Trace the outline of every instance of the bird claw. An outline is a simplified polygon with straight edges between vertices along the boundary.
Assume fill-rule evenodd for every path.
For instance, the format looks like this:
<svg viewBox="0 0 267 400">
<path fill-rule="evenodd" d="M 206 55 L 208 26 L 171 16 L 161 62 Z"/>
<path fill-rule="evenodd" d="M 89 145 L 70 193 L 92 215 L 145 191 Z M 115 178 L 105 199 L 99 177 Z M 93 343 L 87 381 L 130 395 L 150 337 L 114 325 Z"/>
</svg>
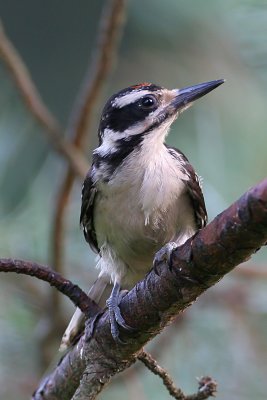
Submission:
<svg viewBox="0 0 267 400">
<path fill-rule="evenodd" d="M 160 249 L 155 255 L 153 262 L 153 267 L 154 271 L 158 276 L 159 274 L 158 267 L 161 263 L 165 263 L 169 266 L 170 270 L 172 267 L 171 258 L 173 251 L 177 249 L 177 243 L 173 242 L 169 242 Z"/>
<path fill-rule="evenodd" d="M 116 343 L 122 344 L 126 344 L 126 342 L 121 340 L 119 336 L 120 332 L 119 331 L 119 327 L 121 327 L 130 332 L 134 332 L 135 328 L 132 327 L 127 324 L 124 319 L 121 313 L 118 302 L 117 301 L 117 297 L 110 296 L 110 298 L 106 301 L 108 308 L 109 312 L 109 316 L 111 327 L 111 332 L 112 336 Z M 123 296 L 119 296 L 120 300 Z M 123 295 L 125 294 L 124 292 Z"/>
</svg>

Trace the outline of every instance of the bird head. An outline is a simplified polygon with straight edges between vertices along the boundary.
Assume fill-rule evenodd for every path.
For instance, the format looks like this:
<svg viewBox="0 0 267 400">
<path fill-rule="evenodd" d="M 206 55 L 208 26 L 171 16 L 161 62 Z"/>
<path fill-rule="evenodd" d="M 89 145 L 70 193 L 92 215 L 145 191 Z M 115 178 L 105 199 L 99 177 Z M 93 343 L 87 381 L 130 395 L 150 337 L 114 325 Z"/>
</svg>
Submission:
<svg viewBox="0 0 267 400">
<path fill-rule="evenodd" d="M 174 89 L 170 90 L 150 83 L 143 83 L 131 86 L 118 92 L 109 99 L 104 108 L 100 122 L 99 133 L 100 145 L 106 140 L 111 149 L 115 145 L 117 141 L 122 139 L 130 141 L 133 136 L 143 136 L 151 132 L 163 132 L 163 141 L 167 133 L 168 128 L 179 115 L 193 104 L 198 99 L 202 97 L 223 83 L 224 79 L 220 79 L 191 86 L 180 89 Z"/>
</svg>

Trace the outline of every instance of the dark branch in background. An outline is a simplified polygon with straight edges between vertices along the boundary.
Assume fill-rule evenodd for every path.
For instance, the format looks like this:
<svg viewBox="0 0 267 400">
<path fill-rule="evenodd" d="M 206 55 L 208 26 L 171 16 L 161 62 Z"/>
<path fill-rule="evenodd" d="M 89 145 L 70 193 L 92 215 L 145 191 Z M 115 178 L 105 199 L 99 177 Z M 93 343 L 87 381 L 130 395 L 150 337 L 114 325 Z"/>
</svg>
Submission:
<svg viewBox="0 0 267 400">
<path fill-rule="evenodd" d="M 70 143 L 64 139 L 63 132 L 55 118 L 48 109 L 43 102 L 31 78 L 26 66 L 11 42 L 7 37 L 4 31 L 3 25 L 0 20 L 0 57 L 8 70 L 23 100 L 34 118 L 45 128 L 44 131 L 55 148 L 68 162 L 73 173 L 83 178 L 88 168 L 87 162 L 83 154 Z"/>
<path fill-rule="evenodd" d="M 71 282 L 71 281 L 64 278 L 49 267 L 41 265 L 35 262 L 12 259 L 0 259 L 0 272 L 14 272 L 18 274 L 22 274 L 32 276 L 47 282 L 54 287 L 60 292 L 66 296 L 73 302 L 75 306 L 80 308 L 82 312 L 86 313 L 86 315 L 93 317 L 99 312 L 99 307 L 76 285 Z"/>
<path fill-rule="evenodd" d="M 93 111 L 101 91 L 108 77 L 114 62 L 118 47 L 118 38 L 122 31 L 125 8 L 125 0 L 108 0 L 104 6 L 100 22 L 96 48 L 93 59 L 89 64 L 87 72 L 71 116 L 67 131 L 71 139 L 74 146 L 79 149 L 83 149 L 86 137 L 89 133 L 89 128 L 92 119 Z M 63 265 L 63 248 L 65 211 L 69 202 L 70 195 L 75 178 L 73 171 L 69 168 L 61 186 L 60 187 L 56 206 L 52 242 L 53 247 L 52 252 L 52 262 L 56 270 L 62 273 Z"/>
<path fill-rule="evenodd" d="M 218 281 L 240 263 L 245 261 L 259 248 L 267 242 L 267 179 L 251 189 L 231 206 L 218 216 L 208 225 L 173 253 L 171 270 L 164 264 L 159 267 L 160 276 L 157 276 L 153 270 L 124 297 L 119 305 L 126 323 L 137 330 L 134 334 L 121 330 L 121 339 L 127 341 L 127 345 L 118 345 L 114 343 L 110 331 L 109 317 L 107 312 L 102 315 L 96 323 L 93 337 L 87 338 L 87 330 L 76 346 L 63 360 L 53 373 L 47 378 L 46 385 L 42 387 L 42 391 L 36 391 L 33 400 L 75 400 L 94 399 L 110 381 L 114 375 L 132 365 L 136 360 L 144 345 L 156 335 L 180 313 L 193 303 L 197 297 Z M 70 361 L 75 368 L 70 368 Z M 82 351 L 83 358 L 79 357 Z"/>
<path fill-rule="evenodd" d="M 185 395 L 180 388 L 175 387 L 174 383 L 167 371 L 161 367 L 151 355 L 145 351 L 143 351 L 138 355 L 138 359 L 153 373 L 161 378 L 165 387 L 166 387 L 170 395 L 177 400 L 204 400 L 211 396 L 214 396 L 217 390 L 217 383 L 208 376 L 199 379 L 199 384 L 198 393 L 191 395 Z"/>
</svg>

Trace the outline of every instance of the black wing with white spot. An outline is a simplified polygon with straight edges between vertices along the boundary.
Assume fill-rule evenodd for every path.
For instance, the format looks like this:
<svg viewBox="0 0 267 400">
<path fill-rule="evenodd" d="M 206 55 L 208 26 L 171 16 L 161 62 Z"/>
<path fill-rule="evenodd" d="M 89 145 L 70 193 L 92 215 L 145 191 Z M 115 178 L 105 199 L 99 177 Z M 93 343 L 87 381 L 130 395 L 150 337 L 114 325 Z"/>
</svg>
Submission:
<svg viewBox="0 0 267 400">
<path fill-rule="evenodd" d="M 200 229 L 204 227 L 207 223 L 207 213 L 204 198 L 200 184 L 199 178 L 194 169 L 184 154 L 179 150 L 175 148 L 167 146 L 172 156 L 178 160 L 184 174 L 188 176 L 189 179 L 185 179 L 184 182 L 194 210 L 196 223 L 197 228 Z"/>
<path fill-rule="evenodd" d="M 97 191 L 92 179 L 92 173 L 91 175 L 92 167 L 88 173 L 85 179 L 82 189 L 82 199 L 80 219 L 80 224 L 82 225 L 84 234 L 86 240 L 89 244 L 93 251 L 99 252 L 94 225 L 93 216 L 94 202 Z"/>
</svg>

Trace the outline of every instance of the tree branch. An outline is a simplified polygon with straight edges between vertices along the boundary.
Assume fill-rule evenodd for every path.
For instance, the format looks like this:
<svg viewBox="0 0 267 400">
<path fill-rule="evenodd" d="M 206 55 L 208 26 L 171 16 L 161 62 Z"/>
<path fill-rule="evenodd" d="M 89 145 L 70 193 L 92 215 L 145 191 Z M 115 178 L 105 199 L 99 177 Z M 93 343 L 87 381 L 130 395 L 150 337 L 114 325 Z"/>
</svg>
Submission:
<svg viewBox="0 0 267 400">
<path fill-rule="evenodd" d="M 130 333 L 121 328 L 121 340 L 128 341 L 126 345 L 115 344 L 111 335 L 108 312 L 106 312 L 96 321 L 93 335 L 89 337 L 89 330 L 87 326 L 85 334 L 71 352 L 67 354 L 58 368 L 48 377 L 45 385 L 33 395 L 33 400 L 68 400 L 94 399 L 97 395 L 109 382 L 112 376 L 127 368 L 135 362 L 144 345 L 156 335 L 180 313 L 193 303 L 197 297 L 218 281 L 240 263 L 245 261 L 260 247 L 266 243 L 267 239 L 267 179 L 251 189 L 238 200 L 183 245 L 173 252 L 171 269 L 163 264 L 159 266 L 160 277 L 153 270 L 124 297 L 120 304 L 121 312 L 127 324 L 136 329 L 135 333 Z M 73 372 L 69 369 L 70 362 L 80 367 Z"/>
<path fill-rule="evenodd" d="M 32 276 L 44 281 L 48 282 L 48 283 L 70 299 L 74 304 L 75 306 L 80 308 L 82 312 L 86 313 L 86 315 L 90 314 L 92 318 L 99 312 L 99 308 L 96 303 L 91 300 L 86 293 L 81 290 L 78 286 L 72 283 L 71 281 L 64 278 L 59 274 L 55 272 L 50 268 L 46 266 L 41 265 L 35 262 L 26 261 L 13 259 L 0 259 L 0 272 L 14 272 L 18 274 L 22 274 Z"/>
<path fill-rule="evenodd" d="M 202 377 L 199 381 L 199 385 L 198 392 L 195 394 L 187 396 L 183 392 L 180 388 L 175 387 L 174 383 L 167 371 L 161 367 L 151 355 L 145 351 L 143 351 L 138 355 L 138 359 L 153 373 L 161 378 L 164 385 L 168 391 L 171 396 L 178 400 L 205 400 L 210 397 L 215 395 L 217 388 L 217 383 L 209 377 Z"/>
</svg>

